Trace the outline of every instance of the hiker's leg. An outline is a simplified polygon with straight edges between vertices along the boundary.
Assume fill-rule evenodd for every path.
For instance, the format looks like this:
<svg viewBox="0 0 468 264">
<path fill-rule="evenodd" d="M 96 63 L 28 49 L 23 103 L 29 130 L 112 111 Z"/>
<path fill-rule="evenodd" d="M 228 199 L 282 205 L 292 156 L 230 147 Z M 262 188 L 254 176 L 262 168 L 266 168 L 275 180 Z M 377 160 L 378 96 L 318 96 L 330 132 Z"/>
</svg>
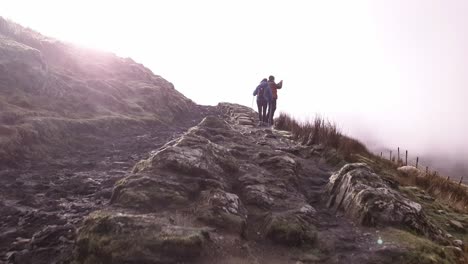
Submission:
<svg viewBox="0 0 468 264">
<path fill-rule="evenodd" d="M 270 124 L 273 124 L 274 112 L 275 114 L 276 106 L 276 100 L 278 99 L 273 99 L 271 103 L 271 112 L 269 116 L 270 120 Z"/>
<path fill-rule="evenodd" d="M 270 119 L 271 111 L 271 102 L 268 102 L 266 103 L 267 107 L 267 115 L 264 116 L 264 121 L 265 123 L 269 123 Z"/>
<path fill-rule="evenodd" d="M 259 117 L 259 121 L 262 121 L 263 120 L 262 111 L 262 102 L 257 100 L 257 104 Z"/>
<path fill-rule="evenodd" d="M 263 101 L 265 102 L 262 102 L 262 115 L 263 119 L 260 121 L 266 122 L 267 120 L 266 121 L 267 113 L 267 105 L 268 105 L 267 101 Z"/>
</svg>

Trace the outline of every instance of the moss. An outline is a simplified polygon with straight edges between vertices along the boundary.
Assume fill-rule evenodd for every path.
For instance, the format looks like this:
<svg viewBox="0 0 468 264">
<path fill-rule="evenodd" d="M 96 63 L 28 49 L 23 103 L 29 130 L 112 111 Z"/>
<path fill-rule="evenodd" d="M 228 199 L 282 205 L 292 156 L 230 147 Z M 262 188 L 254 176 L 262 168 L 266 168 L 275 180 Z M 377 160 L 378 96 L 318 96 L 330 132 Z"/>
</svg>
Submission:
<svg viewBox="0 0 468 264">
<path fill-rule="evenodd" d="M 291 246 L 300 246 L 304 244 L 311 244 L 315 242 L 317 238 L 317 235 L 315 227 L 309 224 L 299 222 L 299 219 L 295 219 L 281 218 L 279 217 L 272 220 L 267 228 L 267 237 L 268 237 L 275 242 L 286 245 Z"/>
<path fill-rule="evenodd" d="M 457 263 L 457 260 L 453 252 L 425 238 L 418 236 L 406 231 L 391 228 L 382 233 L 383 241 L 391 241 L 395 242 L 399 245 L 405 247 L 407 250 L 402 254 L 398 263 L 407 264 L 446 264 Z"/>
<path fill-rule="evenodd" d="M 171 208 L 188 203 L 189 197 L 188 199 L 189 193 L 185 191 L 185 187 L 177 184 L 169 184 L 159 181 L 155 178 L 151 178 L 143 175 L 132 175 L 132 176 L 120 181 L 116 184 L 112 194 L 111 203 L 119 205 L 128 208 L 134 208 L 146 210 L 150 210 L 162 208 Z"/>
<path fill-rule="evenodd" d="M 188 259 L 195 258 L 200 255 L 204 245 L 205 239 L 205 233 L 200 229 L 168 225 L 163 219 L 154 216 L 142 215 L 133 215 L 103 212 L 95 212 L 86 219 L 83 226 L 79 231 L 76 243 L 75 262 L 80 263 L 94 263 L 98 264 L 117 263 L 171 263 Z"/>
</svg>

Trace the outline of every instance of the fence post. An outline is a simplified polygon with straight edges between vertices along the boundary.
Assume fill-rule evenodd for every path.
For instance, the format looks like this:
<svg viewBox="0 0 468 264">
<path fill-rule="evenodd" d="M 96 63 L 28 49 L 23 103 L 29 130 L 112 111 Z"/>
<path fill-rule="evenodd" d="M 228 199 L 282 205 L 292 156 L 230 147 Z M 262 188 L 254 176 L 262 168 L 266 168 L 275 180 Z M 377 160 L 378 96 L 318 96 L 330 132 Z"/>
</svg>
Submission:
<svg viewBox="0 0 468 264">
<path fill-rule="evenodd" d="M 398 153 L 397 163 L 399 166 L 400 160 L 400 149 L 398 146 L 398 151 L 397 149 Z"/>
<path fill-rule="evenodd" d="M 426 175 L 427 175 L 429 170 L 428 166 L 426 166 Z"/>
<path fill-rule="evenodd" d="M 462 176 L 459 182 L 459 184 L 460 186 L 463 180 L 463 176 Z"/>
<path fill-rule="evenodd" d="M 418 168 L 419 158 L 420 157 L 417 157 L 416 162 L 416 168 Z"/>
<path fill-rule="evenodd" d="M 381 152 L 380 155 L 381 158 L 383 158 L 383 152 Z"/>
<path fill-rule="evenodd" d="M 406 149 L 406 153 L 405 166 L 409 165 L 408 164 L 408 152 Z"/>
<path fill-rule="evenodd" d="M 390 153 L 389 160 L 392 161 L 392 151 L 390 149 Z"/>
</svg>

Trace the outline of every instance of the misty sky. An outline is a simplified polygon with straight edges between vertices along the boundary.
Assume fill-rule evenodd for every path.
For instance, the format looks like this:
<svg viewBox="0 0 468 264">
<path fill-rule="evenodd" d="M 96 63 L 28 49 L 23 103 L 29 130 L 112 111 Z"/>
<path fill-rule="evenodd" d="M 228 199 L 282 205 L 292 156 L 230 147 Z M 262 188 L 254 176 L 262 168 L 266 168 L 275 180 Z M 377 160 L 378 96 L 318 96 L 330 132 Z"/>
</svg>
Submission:
<svg viewBox="0 0 468 264">
<path fill-rule="evenodd" d="M 251 106 L 252 92 L 261 79 L 271 74 L 284 81 L 284 88 L 279 92 L 278 109 L 306 120 L 318 113 L 337 122 L 344 132 L 368 142 L 382 143 L 386 146 L 407 148 L 413 153 L 440 153 L 468 161 L 468 120 L 466 107 L 468 76 L 468 1 L 404 0 L 380 1 L 208 1 L 204 0 L 190 1 L 82 1 L 38 1 L 2 0 L 0 15 L 47 35 L 93 48 L 110 51 L 125 57 L 131 57 L 173 83 L 177 89 L 198 103 L 214 105 L 223 100 Z"/>
</svg>

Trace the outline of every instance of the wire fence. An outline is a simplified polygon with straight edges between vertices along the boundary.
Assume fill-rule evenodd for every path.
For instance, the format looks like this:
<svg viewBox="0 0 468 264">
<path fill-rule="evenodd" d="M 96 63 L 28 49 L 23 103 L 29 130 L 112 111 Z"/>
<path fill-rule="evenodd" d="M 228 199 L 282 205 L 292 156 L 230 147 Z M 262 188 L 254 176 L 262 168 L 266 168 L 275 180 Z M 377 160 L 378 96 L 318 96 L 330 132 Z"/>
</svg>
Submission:
<svg viewBox="0 0 468 264">
<path fill-rule="evenodd" d="M 396 151 L 392 150 L 381 151 L 380 153 L 375 153 L 383 159 L 386 159 L 392 162 L 398 166 L 412 166 L 416 168 L 421 172 L 426 174 L 432 174 L 438 176 L 442 178 L 446 178 L 447 181 L 457 182 L 460 186 L 463 182 L 464 176 L 462 175 L 459 179 L 453 178 L 449 176 L 442 176 L 437 170 L 433 169 L 428 165 L 421 162 L 419 156 L 413 157 L 409 156 L 408 150 L 403 150 L 398 147 Z"/>
</svg>

